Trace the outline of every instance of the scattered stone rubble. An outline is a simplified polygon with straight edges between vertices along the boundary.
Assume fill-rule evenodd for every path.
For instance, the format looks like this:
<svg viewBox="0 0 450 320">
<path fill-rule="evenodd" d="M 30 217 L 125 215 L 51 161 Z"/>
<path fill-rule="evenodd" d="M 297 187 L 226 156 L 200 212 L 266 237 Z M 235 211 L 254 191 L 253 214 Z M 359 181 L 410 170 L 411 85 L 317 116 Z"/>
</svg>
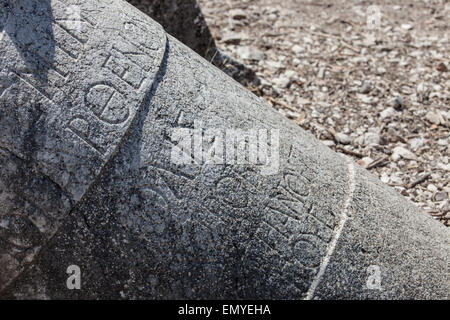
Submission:
<svg viewBox="0 0 450 320">
<path fill-rule="evenodd" d="M 274 107 L 336 151 L 350 155 L 361 165 L 413 201 L 421 208 L 448 226 L 450 218 L 450 130 L 450 57 L 448 53 L 450 49 L 450 4 L 446 1 L 405 1 L 400 4 L 394 1 L 379 0 L 366 4 L 356 1 L 334 1 L 254 0 L 240 1 L 199 0 L 200 4 L 219 47 L 253 68 L 261 79 L 261 85 L 249 88 L 255 93 L 266 98 Z M 380 12 L 379 25 L 375 26 L 370 22 L 377 20 L 376 12 Z"/>
</svg>

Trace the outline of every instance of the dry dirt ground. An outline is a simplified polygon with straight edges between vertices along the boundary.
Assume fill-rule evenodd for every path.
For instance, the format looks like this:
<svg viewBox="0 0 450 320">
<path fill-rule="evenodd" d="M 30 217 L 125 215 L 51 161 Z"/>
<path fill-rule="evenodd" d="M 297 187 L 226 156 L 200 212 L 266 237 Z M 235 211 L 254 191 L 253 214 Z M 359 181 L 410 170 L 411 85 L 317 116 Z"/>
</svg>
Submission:
<svg viewBox="0 0 450 320">
<path fill-rule="evenodd" d="M 395 188 L 431 215 L 448 226 L 450 222 L 450 56 L 450 0 L 397 1 L 263 0 L 198 0 L 219 48 L 237 60 L 243 62 L 255 71 L 261 80 L 261 85 L 249 89 L 267 99 L 271 105 L 338 152 L 352 156 L 359 164 L 368 169 L 385 183 Z"/>
</svg>

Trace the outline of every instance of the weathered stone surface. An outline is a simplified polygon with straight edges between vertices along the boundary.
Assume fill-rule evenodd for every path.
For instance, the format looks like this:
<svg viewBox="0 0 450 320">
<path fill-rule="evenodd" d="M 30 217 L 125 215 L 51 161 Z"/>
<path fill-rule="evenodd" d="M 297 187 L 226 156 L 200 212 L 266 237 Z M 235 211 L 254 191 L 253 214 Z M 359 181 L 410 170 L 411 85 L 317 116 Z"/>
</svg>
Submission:
<svg viewBox="0 0 450 320">
<path fill-rule="evenodd" d="M 1 105 L 0 128 L 0 153 L 2 185 L 2 224 L 8 244 L 2 245 L 2 249 L 8 249 L 0 257 L 8 271 L 1 273 L 0 288 L 6 284 L 39 250 L 46 240 L 51 238 L 76 201 L 80 200 L 117 148 L 149 91 L 163 60 L 167 36 L 159 25 L 145 23 L 146 17 L 136 10 L 128 10 L 118 15 L 117 8 L 105 2 L 98 5 L 98 14 L 84 13 L 76 23 L 71 19 L 67 4 L 59 1 L 25 1 L 1 1 L 2 19 L 2 40 L 0 50 L 0 100 Z M 20 239 L 28 233 L 32 234 L 34 239 Z M 123 32 L 108 27 L 116 24 Z M 110 41 L 98 41 L 101 37 Z"/>
<path fill-rule="evenodd" d="M 272 298 L 295 299 L 364 298 L 368 299 L 415 298 L 449 298 L 449 234 L 445 227 L 429 218 L 402 197 L 347 160 L 336 154 L 172 37 L 166 35 L 160 26 L 124 2 L 117 0 L 83 1 L 81 5 L 82 28 L 74 30 L 64 24 L 68 6 L 80 1 L 0 1 L 0 132 L 0 296 L 4 298 L 125 298 L 129 299 L 206 298 Z M 173 160 L 174 132 L 185 129 L 204 135 L 203 148 L 211 148 L 211 131 L 201 129 L 237 129 L 250 140 L 252 130 L 258 129 L 270 135 L 270 166 L 231 163 L 211 164 L 195 156 L 191 164 L 178 164 Z M 67 266 L 76 265 L 81 269 L 81 290 L 69 290 L 66 286 Z M 382 289 L 370 286 L 371 272 L 379 268 Z M 249 142 L 244 149 L 238 149 L 238 159 L 252 147 Z"/>
</svg>

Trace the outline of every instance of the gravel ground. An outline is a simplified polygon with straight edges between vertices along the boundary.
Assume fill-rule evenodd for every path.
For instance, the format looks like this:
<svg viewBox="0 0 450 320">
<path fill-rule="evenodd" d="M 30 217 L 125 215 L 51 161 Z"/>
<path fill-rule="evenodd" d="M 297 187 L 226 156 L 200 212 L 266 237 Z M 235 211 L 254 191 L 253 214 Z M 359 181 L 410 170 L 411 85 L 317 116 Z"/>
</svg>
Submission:
<svg viewBox="0 0 450 320">
<path fill-rule="evenodd" d="M 450 142 L 450 41 L 450 2 L 446 0 L 396 1 L 350 1 L 240 0 L 198 0 L 220 49 L 252 68 L 261 80 L 261 85 L 248 88 L 264 98 L 280 112 L 317 137 L 334 150 L 351 156 L 359 163 L 445 225 L 450 226 Z"/>
</svg>

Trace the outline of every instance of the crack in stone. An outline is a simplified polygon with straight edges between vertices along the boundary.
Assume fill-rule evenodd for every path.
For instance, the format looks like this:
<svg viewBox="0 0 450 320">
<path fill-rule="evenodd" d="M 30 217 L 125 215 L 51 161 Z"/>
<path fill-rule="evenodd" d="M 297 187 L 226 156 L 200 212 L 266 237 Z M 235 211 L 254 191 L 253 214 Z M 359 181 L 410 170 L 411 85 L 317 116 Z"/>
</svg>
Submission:
<svg viewBox="0 0 450 320">
<path fill-rule="evenodd" d="M 334 232 L 334 236 L 327 249 L 326 255 L 323 258 L 318 272 L 313 280 L 304 300 L 310 300 L 314 298 L 315 291 L 320 283 L 328 265 L 333 254 L 346 222 L 349 216 L 349 208 L 353 198 L 355 189 L 355 170 L 353 160 L 346 158 L 348 174 L 348 191 L 346 199 L 342 208 L 340 220 Z"/>
</svg>

